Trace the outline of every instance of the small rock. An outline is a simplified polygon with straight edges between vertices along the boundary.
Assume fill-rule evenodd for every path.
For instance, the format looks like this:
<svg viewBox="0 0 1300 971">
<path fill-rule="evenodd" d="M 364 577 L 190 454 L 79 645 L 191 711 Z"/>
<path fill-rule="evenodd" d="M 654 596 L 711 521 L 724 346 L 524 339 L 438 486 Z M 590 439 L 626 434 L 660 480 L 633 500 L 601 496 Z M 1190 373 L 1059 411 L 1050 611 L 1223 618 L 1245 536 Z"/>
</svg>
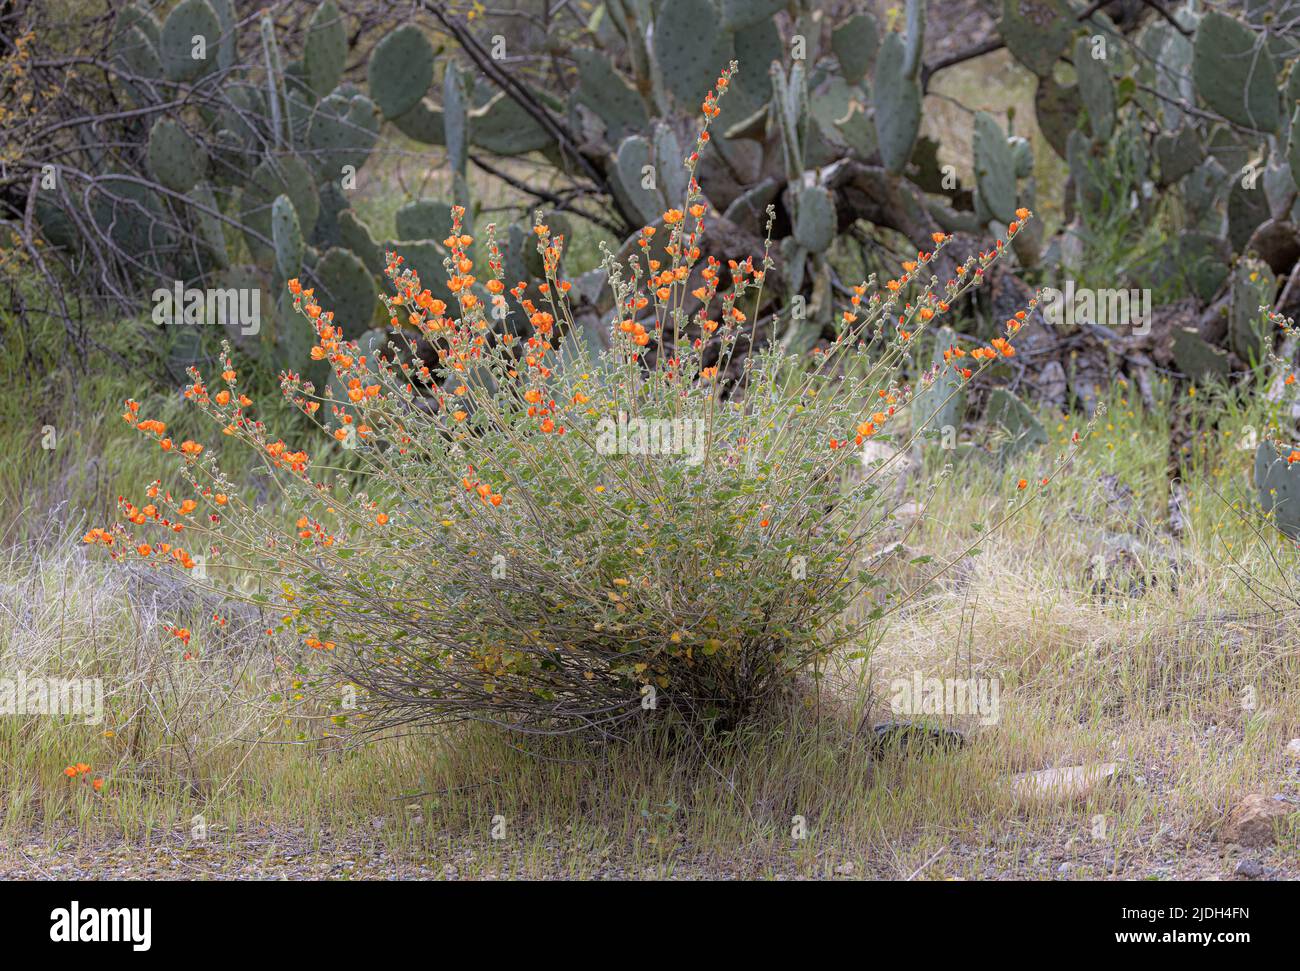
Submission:
<svg viewBox="0 0 1300 971">
<path fill-rule="evenodd" d="M 921 504 L 914 501 L 908 501 L 895 508 L 892 514 L 895 521 L 905 526 L 909 526 L 916 522 L 924 514 L 924 508 Z"/>
<path fill-rule="evenodd" d="M 1248 858 L 1240 861 L 1237 865 L 1234 871 L 1236 875 L 1248 879 L 1253 879 L 1257 878 L 1263 874 L 1264 870 L 1262 866 L 1257 860 Z"/>
<path fill-rule="evenodd" d="M 848 876 L 853 874 L 855 868 L 853 862 L 849 861 L 835 867 L 833 872 L 837 875 L 843 875 Z"/>
<path fill-rule="evenodd" d="M 1087 797 L 1098 785 L 1113 779 L 1119 770 L 1118 763 L 1109 762 L 1098 764 L 1053 768 L 1020 774 L 1013 778 L 1011 785 L 1013 795 L 1019 799 L 1043 801 L 1067 801 Z"/>
<path fill-rule="evenodd" d="M 1246 796 L 1229 814 L 1219 832 L 1220 842 L 1233 843 L 1246 847 L 1259 847 L 1273 843 L 1275 836 L 1275 825 L 1293 812 L 1292 807 L 1285 803 L 1256 793 Z"/>
<path fill-rule="evenodd" d="M 878 755 L 890 750 L 909 751 L 916 749 L 958 749 L 966 743 L 966 736 L 960 731 L 937 725 L 906 721 L 891 721 L 877 724 L 872 727 L 875 749 Z"/>
<path fill-rule="evenodd" d="M 1290 756 L 1294 758 L 1300 759 L 1300 738 L 1294 738 L 1289 741 L 1285 747 L 1285 752 Z"/>
</svg>

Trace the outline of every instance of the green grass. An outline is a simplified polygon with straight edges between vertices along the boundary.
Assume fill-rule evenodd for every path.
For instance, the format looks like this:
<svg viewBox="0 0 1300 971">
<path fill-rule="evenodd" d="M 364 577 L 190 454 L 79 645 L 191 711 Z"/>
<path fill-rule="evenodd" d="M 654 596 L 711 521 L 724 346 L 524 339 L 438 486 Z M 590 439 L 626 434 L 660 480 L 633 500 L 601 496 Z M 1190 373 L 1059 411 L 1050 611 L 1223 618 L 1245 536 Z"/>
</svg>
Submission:
<svg viewBox="0 0 1300 971">
<path fill-rule="evenodd" d="M 1269 416 L 1247 396 L 1200 394 L 1195 407 L 1214 410 L 1223 431 L 1197 439 L 1188 463 L 1189 528 L 1179 548 L 1158 538 L 1168 499 L 1164 468 L 1171 385 L 1158 385 L 1158 410 L 1147 412 L 1119 385 L 1071 469 L 999 532 L 980 538 L 974 528 L 1016 498 L 1015 477 L 1037 478 L 1080 420 L 1045 417 L 1054 445 L 1000 472 L 975 460 L 912 490 L 928 512 L 902 540 L 908 551 L 944 558 L 979 540 L 981 552 L 926 589 L 891 625 L 868 670 L 843 657 L 802 704 L 738 735 L 670 748 L 662 735 L 611 747 L 570 740 L 521 740 L 481 726 L 361 743 L 329 737 L 327 714 L 304 689 L 291 657 L 272 654 L 254 617 L 246 631 L 209 624 L 212 605 L 113 566 L 78 545 L 77 512 L 104 515 L 118 491 L 136 493 L 151 474 L 152 456 L 116 415 L 130 378 L 93 369 L 68 399 L 38 395 L 34 372 L 15 373 L 3 420 L 4 496 L 28 512 L 12 517 L 0 572 L 0 670 L 104 679 L 107 713 L 103 726 L 36 717 L 0 719 L 0 846 L 100 847 L 122 843 L 128 856 L 164 842 L 187 844 L 197 817 L 209 828 L 204 852 L 261 865 L 292 845 L 310 856 L 341 844 L 378 847 L 388 859 L 460 876 L 773 875 L 910 877 L 1051 876 L 1067 861 L 1078 875 L 1203 875 L 1223 869 L 1211 842 L 1214 828 L 1235 797 L 1293 786 L 1281 747 L 1300 730 L 1300 708 L 1291 689 L 1300 673 L 1294 607 L 1272 596 L 1270 614 L 1231 563 L 1240 557 L 1256 580 L 1281 585 L 1295 560 L 1276 538 L 1265 539 L 1286 570 L 1278 570 L 1254 532 L 1245 477 L 1252 457 L 1233 441 L 1245 425 L 1264 428 Z M 874 757 L 858 725 L 890 718 L 888 680 L 919 669 L 928 675 L 997 677 L 1002 683 L 1002 718 L 994 727 L 947 719 L 972 734 L 961 751 Z M 1126 768 L 1119 782 L 1077 803 L 1025 805 L 1008 789 L 1014 772 L 1118 759 Z M 1114 535 L 1130 535 L 1150 549 L 1143 589 L 1135 595 L 1097 589 L 1088 567 Z M 60 448 L 47 455 L 33 445 L 38 426 L 20 401 L 39 401 L 60 429 Z M 62 769 L 81 760 L 107 781 L 99 795 L 64 778 Z M 1098 479 L 1110 474 L 1133 492 L 1128 509 L 1106 504 Z M 198 659 L 187 662 L 163 623 L 190 626 Z M 895 557 L 890 568 L 906 583 L 921 583 L 932 569 Z M 1297 847 L 1289 835 L 1273 852 L 1280 866 Z M 68 503 L 60 522 L 40 516 L 56 500 Z M 1097 815 L 1109 820 L 1105 842 L 1089 836 Z M 807 839 L 790 838 L 798 816 L 806 822 Z M 1251 711 L 1241 707 L 1246 687 L 1260 698 Z M 507 838 L 490 837 L 499 816 Z"/>
</svg>

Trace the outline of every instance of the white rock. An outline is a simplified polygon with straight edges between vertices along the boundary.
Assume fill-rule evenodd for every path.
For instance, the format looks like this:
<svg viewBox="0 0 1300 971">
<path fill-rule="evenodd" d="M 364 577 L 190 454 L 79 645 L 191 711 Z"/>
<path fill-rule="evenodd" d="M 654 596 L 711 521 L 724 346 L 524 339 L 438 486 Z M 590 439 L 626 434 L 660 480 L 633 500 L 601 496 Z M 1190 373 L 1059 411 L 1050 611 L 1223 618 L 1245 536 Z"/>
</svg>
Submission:
<svg viewBox="0 0 1300 971">
<path fill-rule="evenodd" d="M 1066 801 L 1087 797 L 1098 785 L 1113 779 L 1119 770 L 1118 762 L 1053 768 L 1019 774 L 1012 779 L 1012 794 L 1019 799 L 1042 801 Z"/>
</svg>

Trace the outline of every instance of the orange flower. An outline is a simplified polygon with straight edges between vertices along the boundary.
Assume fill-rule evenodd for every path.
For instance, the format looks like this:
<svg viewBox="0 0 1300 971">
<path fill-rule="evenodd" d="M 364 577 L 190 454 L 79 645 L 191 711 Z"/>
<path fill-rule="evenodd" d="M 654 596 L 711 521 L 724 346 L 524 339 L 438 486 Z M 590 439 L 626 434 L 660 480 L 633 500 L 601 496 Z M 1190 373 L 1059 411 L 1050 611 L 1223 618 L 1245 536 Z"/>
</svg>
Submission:
<svg viewBox="0 0 1300 971">
<path fill-rule="evenodd" d="M 389 517 L 384 513 L 379 513 L 375 518 L 377 524 L 381 526 L 385 525 L 389 522 Z"/>
<path fill-rule="evenodd" d="M 1027 480 L 1023 478 L 1018 480 L 1017 487 L 1018 490 L 1024 490 L 1027 486 Z"/>
<path fill-rule="evenodd" d="M 103 778 L 97 778 L 93 780 L 92 785 L 93 789 L 97 792 L 103 789 L 104 782 Z"/>
</svg>

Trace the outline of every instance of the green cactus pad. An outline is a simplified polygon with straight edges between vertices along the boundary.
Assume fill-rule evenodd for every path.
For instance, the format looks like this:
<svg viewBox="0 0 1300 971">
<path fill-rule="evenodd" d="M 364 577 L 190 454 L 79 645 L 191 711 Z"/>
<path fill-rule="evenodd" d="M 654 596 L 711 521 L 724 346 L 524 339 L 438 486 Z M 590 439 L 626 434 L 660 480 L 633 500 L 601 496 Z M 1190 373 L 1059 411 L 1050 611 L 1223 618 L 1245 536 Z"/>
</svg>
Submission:
<svg viewBox="0 0 1300 971">
<path fill-rule="evenodd" d="M 422 98 L 415 106 L 405 113 L 390 120 L 396 128 L 408 137 L 425 144 L 441 145 L 445 143 L 445 138 L 442 108 L 434 104 L 427 98 Z"/>
<path fill-rule="evenodd" d="M 160 183 L 175 192 L 186 193 L 206 174 L 208 162 L 206 154 L 175 120 L 161 117 L 154 125 L 150 132 L 147 151 L 149 167 Z"/>
<path fill-rule="evenodd" d="M 497 155 L 512 156 L 542 149 L 553 141 L 552 137 L 530 113 L 505 91 L 501 91 L 480 108 L 471 111 L 469 129 L 473 144 Z"/>
<path fill-rule="evenodd" d="M 578 68 L 577 100 L 595 113 L 604 124 L 611 143 L 616 143 L 628 134 L 642 131 L 649 125 L 649 118 L 644 101 L 635 89 L 611 65 L 607 56 L 590 49 L 582 48 L 573 52 Z"/>
<path fill-rule="evenodd" d="M 1279 121 L 1279 99 L 1276 66 L 1262 36 L 1236 19 L 1212 10 L 1197 26 L 1192 67 L 1197 94 L 1210 108 L 1234 122 L 1264 132 L 1276 132 Z"/>
<path fill-rule="evenodd" d="M 974 123 L 973 150 L 976 182 L 985 205 L 1000 222 L 1007 223 L 1013 220 L 1017 202 L 1016 187 L 1016 159 L 1001 126 L 987 112 L 977 112 Z"/>
<path fill-rule="evenodd" d="M 161 29 L 159 23 L 152 13 L 142 8 L 134 2 L 123 7 L 118 14 L 114 26 L 114 39 L 125 33 L 132 27 L 136 27 L 146 36 L 156 51 L 161 39 Z"/>
<path fill-rule="evenodd" d="M 874 17 L 868 13 L 856 13 L 832 30 L 831 47 L 839 62 L 841 74 L 849 83 L 856 84 L 865 78 L 873 70 L 880 43 L 879 27 Z"/>
<path fill-rule="evenodd" d="M 333 322 L 341 328 L 346 339 L 356 339 L 371 327 L 377 304 L 377 292 L 374 279 L 360 259 L 351 252 L 338 248 L 331 248 L 321 256 L 315 270 L 320 282 L 318 300 L 323 309 L 334 311 Z"/>
<path fill-rule="evenodd" d="M 1226 378 L 1230 370 L 1226 350 L 1210 345 L 1202 338 L 1194 327 L 1176 328 L 1174 333 L 1173 354 L 1176 367 L 1191 380 L 1199 382 L 1209 378 Z"/>
<path fill-rule="evenodd" d="M 282 279 L 288 279 L 298 275 L 303 262 L 304 242 L 302 234 L 293 205 L 288 196 L 282 194 L 276 198 L 272 206 L 271 223 L 276 269 Z"/>
<path fill-rule="evenodd" d="M 323 179 L 334 180 L 339 178 L 346 164 L 359 168 L 365 163 L 378 137 L 380 126 L 380 116 L 377 106 L 364 95 L 358 94 L 349 98 L 336 92 L 322 100 L 312 115 L 306 138 L 306 144 L 318 173 Z"/>
<path fill-rule="evenodd" d="M 113 66 L 124 74 L 144 79 L 161 79 L 163 71 L 162 64 L 155 46 L 138 26 L 127 26 L 113 38 L 110 49 Z M 120 82 L 130 98 L 137 105 L 150 103 L 149 89 L 140 84 L 124 80 Z"/>
<path fill-rule="evenodd" d="M 678 140 L 672 128 L 664 122 L 657 122 L 654 131 L 654 149 L 657 162 L 657 172 L 661 196 L 666 208 L 681 208 L 684 204 L 688 187 L 688 180 L 685 165 L 685 157 Z"/>
<path fill-rule="evenodd" d="M 217 47 L 217 67 L 223 71 L 228 71 L 235 65 L 238 55 L 236 39 L 237 18 L 233 0 L 208 0 L 218 20 L 220 37 Z"/>
<path fill-rule="evenodd" d="M 796 215 L 793 233 L 795 240 L 810 253 L 824 252 L 834 240 L 837 227 L 836 209 L 833 198 L 828 190 L 818 184 L 801 188 L 797 191 L 795 202 Z"/>
<path fill-rule="evenodd" d="M 1260 306 L 1273 306 L 1277 290 L 1277 280 L 1268 265 L 1260 260 L 1248 257 L 1239 260 L 1230 273 L 1229 282 L 1228 336 L 1230 349 L 1246 363 L 1257 362 L 1264 357 L 1266 336 L 1272 333 L 1267 318 L 1259 310 Z"/>
<path fill-rule="evenodd" d="M 1060 158 L 1068 161 L 1068 138 L 1075 129 L 1078 117 L 1082 107 L 1082 102 L 1076 85 L 1063 86 L 1049 76 L 1039 79 L 1035 97 L 1035 113 L 1039 128 L 1048 143 Z"/>
<path fill-rule="evenodd" d="M 1035 418 L 1026 404 L 1006 389 L 996 387 L 990 395 L 986 413 L 989 420 L 997 423 L 1009 435 L 999 451 L 999 460 L 1003 464 L 1017 454 L 1048 444 L 1049 438 L 1041 423 Z"/>
<path fill-rule="evenodd" d="M 256 167 L 243 191 L 240 206 L 240 218 L 247 227 L 267 238 L 271 239 L 271 208 L 276 196 L 286 194 L 293 203 L 303 235 L 309 238 L 315 227 L 320 207 L 315 181 L 308 167 L 295 156 L 281 156 L 266 159 Z M 253 235 L 245 234 L 250 251 L 259 262 L 272 259 L 274 255 L 269 247 Z"/>
<path fill-rule="evenodd" d="M 345 21 L 334 0 L 325 0 L 314 12 L 309 22 L 303 55 L 303 63 L 308 85 L 318 98 L 323 98 L 335 89 L 341 78 L 347 55 L 347 38 Z"/>
<path fill-rule="evenodd" d="M 443 200 L 422 199 L 407 204 L 398 209 L 395 215 L 395 224 L 399 238 L 410 240 L 432 240 L 440 244 L 450 235 L 452 227 L 451 205 Z"/>
<path fill-rule="evenodd" d="M 358 256 L 370 272 L 377 276 L 382 275 L 384 268 L 383 253 L 368 228 L 351 209 L 344 209 L 337 217 L 340 245 Z"/>
<path fill-rule="evenodd" d="M 449 63 L 445 71 L 443 90 L 443 124 L 448 163 L 453 171 L 462 174 L 466 171 L 468 143 L 468 107 L 465 96 L 463 83 L 459 71 L 454 63 Z"/>
<path fill-rule="evenodd" d="M 188 197 L 197 205 L 191 208 L 191 215 L 199 231 L 199 237 L 207 252 L 218 267 L 225 268 L 229 262 L 222 220 L 208 210 L 220 211 L 212 186 L 207 183 L 198 183 L 188 193 Z"/>
<path fill-rule="evenodd" d="M 123 251 L 143 260 L 152 254 L 170 245 L 170 235 L 167 229 L 160 200 L 153 189 L 117 175 L 108 175 L 98 180 L 91 194 L 90 215 L 96 227 Z"/>
<path fill-rule="evenodd" d="M 183 0 L 171 12 L 162 25 L 159 46 L 159 53 L 165 77 L 173 81 L 193 81 L 216 67 L 222 28 L 217 15 L 207 0 Z M 204 58 L 194 57 L 194 37 L 203 36 L 205 43 Z"/>
<path fill-rule="evenodd" d="M 756 233 L 761 233 L 766 224 L 766 207 L 775 200 L 780 190 L 780 184 L 777 179 L 770 177 L 749 188 L 732 202 L 724 213 L 724 218 L 728 221 Z"/>
<path fill-rule="evenodd" d="M 385 118 L 392 119 L 411 110 L 427 92 L 433 80 L 434 52 L 423 32 L 414 25 L 406 24 L 386 36 L 375 46 L 368 63 L 368 77 L 370 94 Z"/>
<path fill-rule="evenodd" d="M 1050 78 L 1055 64 L 1067 48 L 1075 26 L 1075 15 L 1064 0 L 1003 0 L 999 32 L 1007 47 L 1015 58 L 1041 78 Z"/>
<path fill-rule="evenodd" d="M 787 6 L 788 0 L 721 0 L 722 24 L 726 30 L 737 31 L 764 21 L 770 21 L 773 16 Z"/>
<path fill-rule="evenodd" d="M 1266 194 L 1260 181 L 1256 181 L 1253 188 L 1247 188 L 1239 178 L 1232 180 L 1227 199 L 1228 238 L 1234 253 L 1244 253 L 1247 244 L 1258 227 L 1270 218 L 1270 211 Z"/>
<path fill-rule="evenodd" d="M 1199 136 L 1194 126 L 1187 124 L 1179 128 L 1176 133 L 1163 133 L 1157 137 L 1154 146 L 1162 183 L 1168 185 L 1174 184 L 1196 168 L 1205 156 Z"/>
<path fill-rule="evenodd" d="M 730 58 L 730 37 L 720 29 L 717 12 L 708 0 L 663 0 L 655 16 L 653 38 L 653 56 L 664 85 L 681 107 L 693 111 L 697 109 Z"/>
<path fill-rule="evenodd" d="M 663 200 L 659 188 L 657 167 L 653 172 L 654 188 L 648 188 L 643 185 L 645 166 L 655 166 L 653 149 L 648 140 L 637 134 L 623 140 L 619 147 L 611 173 L 610 186 L 625 209 L 643 224 L 649 224 L 660 218 L 663 210 Z"/>
<path fill-rule="evenodd" d="M 1089 124 L 1094 138 L 1109 140 L 1114 132 L 1115 122 L 1115 91 L 1106 60 L 1095 59 L 1092 55 L 1092 44 L 1090 38 L 1081 37 L 1076 40 L 1074 48 L 1074 63 L 1078 80 L 1079 95 L 1088 113 Z"/>
<path fill-rule="evenodd" d="M 1271 513 L 1278 528 L 1293 539 L 1300 538 L 1300 463 L 1292 464 L 1286 459 L 1292 449 L 1284 448 L 1280 452 L 1274 443 L 1266 440 L 1260 443 L 1256 452 L 1254 471 L 1254 480 L 1260 504 L 1266 513 Z"/>
<path fill-rule="evenodd" d="M 901 172 L 910 159 L 914 143 L 920 127 L 922 94 L 919 77 L 910 77 L 904 73 L 906 47 L 902 38 L 897 33 L 889 33 L 882 44 L 877 60 L 873 88 L 874 117 L 877 139 L 881 156 L 887 169 L 892 172 Z"/>
<path fill-rule="evenodd" d="M 1286 147 L 1287 159 L 1291 170 L 1292 178 L 1297 187 L 1300 187 L 1300 104 L 1294 110 L 1291 117 L 1289 135 Z"/>
<path fill-rule="evenodd" d="M 938 369 L 933 383 L 918 392 L 912 408 L 914 430 L 942 434 L 945 428 L 950 428 L 959 434 L 966 408 L 966 402 L 962 379 L 955 368 L 947 365 L 943 356 L 944 351 L 957 343 L 955 332 L 945 327 L 936 330 L 936 343 L 931 365 Z"/>
</svg>

